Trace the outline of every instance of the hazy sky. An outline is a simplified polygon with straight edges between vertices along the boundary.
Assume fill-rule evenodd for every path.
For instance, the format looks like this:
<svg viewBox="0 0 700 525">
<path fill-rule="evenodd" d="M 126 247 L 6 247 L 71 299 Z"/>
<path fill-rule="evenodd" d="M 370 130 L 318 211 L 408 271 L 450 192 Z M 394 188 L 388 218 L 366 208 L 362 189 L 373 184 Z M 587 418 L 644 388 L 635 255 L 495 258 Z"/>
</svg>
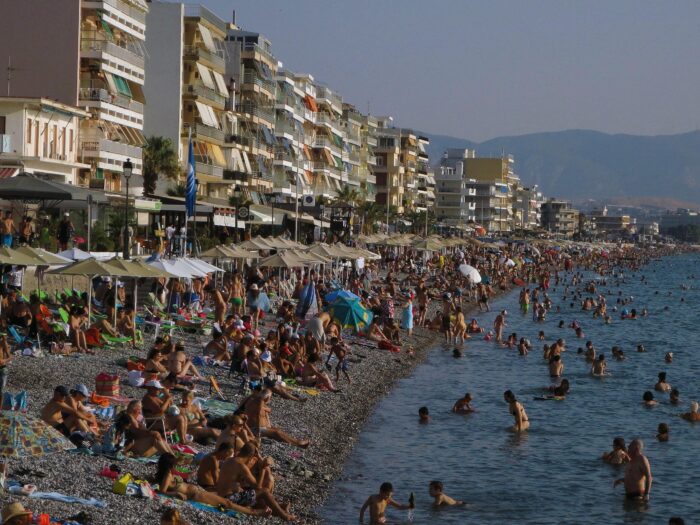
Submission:
<svg viewBox="0 0 700 525">
<path fill-rule="evenodd" d="M 397 124 L 481 141 L 495 136 L 578 128 L 618 133 L 665 134 L 700 128 L 700 1 L 593 0 L 480 0 L 201 0 L 204 4 L 228 21 L 234 8 L 239 26 L 265 34 L 272 41 L 274 53 L 290 70 L 309 73 L 339 92 L 344 99 L 365 111 L 369 102 L 372 114 L 393 115 Z"/>
</svg>

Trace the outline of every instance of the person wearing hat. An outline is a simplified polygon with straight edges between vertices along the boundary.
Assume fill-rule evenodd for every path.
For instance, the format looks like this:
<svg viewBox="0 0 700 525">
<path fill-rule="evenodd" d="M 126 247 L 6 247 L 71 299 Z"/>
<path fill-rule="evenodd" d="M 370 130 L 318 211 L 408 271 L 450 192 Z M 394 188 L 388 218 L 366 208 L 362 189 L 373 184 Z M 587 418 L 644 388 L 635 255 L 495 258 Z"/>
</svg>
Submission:
<svg viewBox="0 0 700 525">
<path fill-rule="evenodd" d="M 176 430 L 182 443 L 188 443 L 187 438 L 187 419 L 182 415 L 177 407 L 173 407 L 173 399 L 170 393 L 159 380 L 152 380 L 143 384 L 147 391 L 141 402 L 143 414 L 147 421 L 151 423 L 150 428 L 154 430 L 159 430 L 165 426 L 165 430 Z M 168 411 L 172 407 L 178 411 Z"/>
<path fill-rule="evenodd" d="M 252 319 L 252 329 L 257 331 L 258 325 L 258 320 L 260 316 L 262 299 L 260 290 L 257 284 L 254 283 L 250 285 L 246 298 L 246 302 Z"/>
<path fill-rule="evenodd" d="M 63 385 L 55 387 L 52 399 L 41 409 L 40 416 L 42 420 L 63 434 L 67 437 L 71 434 L 71 430 L 67 425 L 64 419 L 73 416 L 75 420 L 83 420 L 87 419 L 85 415 L 79 412 L 67 403 L 67 399 L 70 394 L 67 388 Z"/>
<path fill-rule="evenodd" d="M 66 404 L 75 410 L 75 412 L 85 417 L 79 418 L 73 415 L 69 415 L 64 418 L 64 422 L 71 432 L 80 431 L 87 433 L 92 432 L 91 426 L 95 427 L 97 424 L 96 416 L 88 410 L 83 403 L 91 396 L 85 384 L 78 384 L 70 391 L 70 395 L 66 399 Z"/>
<path fill-rule="evenodd" d="M 30 525 L 32 522 L 32 512 L 25 509 L 21 502 L 10 502 L 3 507 L 2 512 L 2 525 Z"/>
</svg>

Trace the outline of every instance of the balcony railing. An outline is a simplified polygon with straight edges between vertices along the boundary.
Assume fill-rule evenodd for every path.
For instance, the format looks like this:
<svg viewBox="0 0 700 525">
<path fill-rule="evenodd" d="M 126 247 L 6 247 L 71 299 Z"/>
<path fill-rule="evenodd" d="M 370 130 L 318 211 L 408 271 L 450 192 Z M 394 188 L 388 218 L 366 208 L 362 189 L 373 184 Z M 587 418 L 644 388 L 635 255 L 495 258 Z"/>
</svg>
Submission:
<svg viewBox="0 0 700 525">
<path fill-rule="evenodd" d="M 200 83 L 188 84 L 183 86 L 183 93 L 190 94 L 199 97 L 201 97 L 220 106 L 225 106 L 228 98 L 223 96 L 216 91 Z"/>
<path fill-rule="evenodd" d="M 236 104 L 236 110 L 237 112 L 249 114 L 264 119 L 268 122 L 274 124 L 276 120 L 275 117 L 274 112 L 270 110 L 254 104 L 248 103 L 241 104 Z"/>
<path fill-rule="evenodd" d="M 222 52 L 214 53 L 203 47 L 195 45 L 186 45 L 183 49 L 183 54 L 185 58 L 197 61 L 201 59 L 206 60 L 213 64 L 220 69 L 225 69 L 225 61 Z"/>
<path fill-rule="evenodd" d="M 185 4 L 184 15 L 185 17 L 194 18 L 199 18 L 207 21 L 222 32 L 225 33 L 227 30 L 227 26 L 225 22 L 210 10 L 198 4 Z"/>
<path fill-rule="evenodd" d="M 243 45 L 243 52 L 251 52 L 258 53 L 267 58 L 270 62 L 275 63 L 277 62 L 277 59 L 269 52 L 257 44 L 253 43 L 247 43 Z"/>
<path fill-rule="evenodd" d="M 317 89 L 317 99 L 322 100 L 327 100 L 336 105 L 342 107 L 342 98 L 336 94 L 332 93 L 329 89 L 322 86 L 318 86 Z"/>
<path fill-rule="evenodd" d="M 144 111 L 144 105 L 126 96 L 119 94 L 111 94 L 108 90 L 101 88 L 80 88 L 79 95 L 79 100 L 98 101 L 112 104 L 119 107 L 133 111 L 142 115 Z"/>
<path fill-rule="evenodd" d="M 204 124 L 196 121 L 193 130 L 194 135 L 202 136 L 218 141 L 223 142 L 225 135 L 223 131 L 213 127 Z M 185 124 L 184 128 L 186 129 L 189 127 Z"/>
<path fill-rule="evenodd" d="M 266 80 L 258 76 L 254 72 L 248 71 L 244 74 L 243 81 L 244 85 L 249 84 L 256 85 L 265 90 L 271 94 L 275 94 L 276 90 L 276 85 L 274 82 Z"/>
<path fill-rule="evenodd" d="M 121 0 L 93 0 L 89 3 L 103 3 L 111 6 L 115 8 L 121 12 L 143 24 L 147 23 L 146 22 L 146 13 L 138 8 L 132 6 Z"/>
<path fill-rule="evenodd" d="M 139 54 L 140 50 L 136 46 L 128 47 L 126 43 L 119 45 L 117 43 L 104 40 L 97 40 L 83 39 L 81 42 L 81 51 L 85 53 L 94 52 L 102 52 L 110 54 L 132 65 L 141 69 L 145 68 L 145 60 L 143 56 Z"/>
<path fill-rule="evenodd" d="M 224 168 L 212 164 L 209 158 L 199 155 L 195 155 L 195 168 L 196 172 L 208 176 L 223 179 Z"/>
<path fill-rule="evenodd" d="M 338 128 L 338 121 L 335 119 L 324 113 L 317 113 L 316 116 L 316 123 L 319 124 L 327 124 L 334 127 Z"/>
</svg>

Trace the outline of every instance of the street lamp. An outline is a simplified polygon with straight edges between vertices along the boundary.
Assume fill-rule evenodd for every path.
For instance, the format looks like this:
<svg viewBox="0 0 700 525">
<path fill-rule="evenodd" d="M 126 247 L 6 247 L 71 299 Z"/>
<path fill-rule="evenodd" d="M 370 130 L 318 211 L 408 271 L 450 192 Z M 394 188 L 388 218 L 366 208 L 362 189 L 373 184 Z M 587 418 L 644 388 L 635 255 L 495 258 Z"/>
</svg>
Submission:
<svg viewBox="0 0 700 525">
<path fill-rule="evenodd" d="M 233 192 L 234 199 L 235 203 L 235 238 L 238 239 L 238 216 L 239 210 L 241 203 L 241 190 L 239 185 L 235 185 Z"/>
<path fill-rule="evenodd" d="M 126 181 L 125 204 L 124 226 L 123 235 L 124 239 L 123 250 L 123 258 L 127 260 L 130 258 L 129 241 L 129 228 L 128 223 L 129 201 L 129 182 L 133 169 L 133 165 L 129 158 L 127 158 L 126 162 L 123 163 L 123 175 Z"/>
<path fill-rule="evenodd" d="M 271 208 L 271 227 L 270 236 L 274 236 L 275 227 L 274 214 L 274 204 L 275 194 L 273 191 L 266 195 L 269 197 Z"/>
</svg>

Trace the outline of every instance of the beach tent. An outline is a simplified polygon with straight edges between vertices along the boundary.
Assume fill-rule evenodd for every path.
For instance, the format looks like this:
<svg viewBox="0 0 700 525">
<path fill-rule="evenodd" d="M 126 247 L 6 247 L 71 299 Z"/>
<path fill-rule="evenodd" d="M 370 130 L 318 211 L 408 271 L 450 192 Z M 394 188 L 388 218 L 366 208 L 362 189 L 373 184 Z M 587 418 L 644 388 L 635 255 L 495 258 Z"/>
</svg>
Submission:
<svg viewBox="0 0 700 525">
<path fill-rule="evenodd" d="M 92 257 L 90 253 L 84 251 L 74 247 L 70 249 L 59 252 L 57 255 L 67 258 L 73 261 L 78 261 L 88 259 Z"/>
<path fill-rule="evenodd" d="M 340 324 L 343 329 L 348 328 L 358 332 L 370 324 L 373 316 L 372 312 L 363 307 L 357 299 L 351 299 L 342 297 L 338 297 L 330 306 L 328 310 L 332 318 Z"/>
<path fill-rule="evenodd" d="M 1 411 L 0 416 L 0 458 L 19 458 L 36 457 L 59 452 L 75 448 L 73 444 L 58 431 L 48 425 L 44 421 L 31 417 L 26 414 L 14 411 Z"/>
<path fill-rule="evenodd" d="M 469 278 L 472 284 L 479 284 L 482 280 L 480 273 L 473 267 L 466 264 L 462 264 L 458 267 L 460 271 L 464 276 Z"/>
<path fill-rule="evenodd" d="M 224 245 L 218 245 L 202 253 L 200 257 L 203 259 L 215 259 L 224 260 L 237 259 L 260 258 L 254 251 L 249 251 L 236 246 L 237 247 L 231 247 Z"/>
</svg>

